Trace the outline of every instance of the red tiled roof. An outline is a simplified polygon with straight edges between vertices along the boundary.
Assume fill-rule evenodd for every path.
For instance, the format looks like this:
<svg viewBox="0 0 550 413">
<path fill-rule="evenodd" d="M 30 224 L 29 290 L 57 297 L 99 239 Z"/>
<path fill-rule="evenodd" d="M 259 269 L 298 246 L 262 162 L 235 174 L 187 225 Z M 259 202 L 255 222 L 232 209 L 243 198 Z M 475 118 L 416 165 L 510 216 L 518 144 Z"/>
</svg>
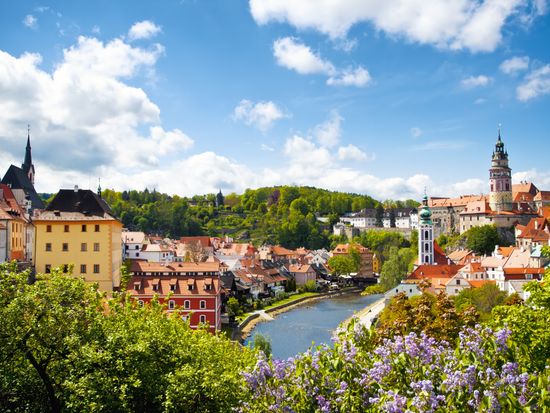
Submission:
<svg viewBox="0 0 550 413">
<path fill-rule="evenodd" d="M 187 272 L 220 272 L 220 262 L 202 262 L 198 263 L 188 262 L 174 262 L 164 265 L 160 263 L 132 260 L 130 272 L 166 272 L 170 273 Z"/>
<path fill-rule="evenodd" d="M 467 280 L 470 284 L 472 288 L 479 288 L 486 284 L 496 284 L 496 281 L 494 280 Z"/>
<path fill-rule="evenodd" d="M 542 268 L 504 268 L 504 274 L 507 275 L 517 275 L 536 274 L 544 274 L 546 269 Z"/>
<path fill-rule="evenodd" d="M 218 295 L 220 286 L 218 279 L 209 277 L 203 278 L 193 278 L 182 276 L 178 276 L 177 279 L 176 290 L 172 294 L 177 295 L 193 296 L 202 295 Z M 172 292 L 170 285 L 174 285 L 172 279 L 162 279 L 138 276 L 133 276 L 128 284 L 128 293 L 132 295 L 155 295 L 153 294 L 165 295 Z M 192 291 L 187 288 L 189 282 L 194 283 L 195 287 Z M 212 289 L 206 289 L 205 285 L 212 285 Z M 158 290 L 153 289 L 153 285 L 158 285 Z M 134 288 L 139 285 L 141 289 L 137 290 Z"/>
<path fill-rule="evenodd" d="M 202 247 L 210 247 L 212 246 L 210 237 L 206 236 L 189 236 L 187 237 L 181 237 L 180 239 L 180 243 L 185 244 L 200 243 Z"/>
<path fill-rule="evenodd" d="M 550 201 L 550 191 L 539 191 L 534 197 L 534 201 Z"/>
<path fill-rule="evenodd" d="M 313 271 L 311 265 L 307 264 L 293 264 L 289 266 L 289 272 L 294 273 L 305 273 Z"/>
<path fill-rule="evenodd" d="M 416 268 L 407 278 L 407 280 L 411 280 L 416 279 L 420 280 L 426 278 L 451 278 L 464 266 L 460 265 L 453 264 L 449 265 L 421 265 Z"/>
</svg>

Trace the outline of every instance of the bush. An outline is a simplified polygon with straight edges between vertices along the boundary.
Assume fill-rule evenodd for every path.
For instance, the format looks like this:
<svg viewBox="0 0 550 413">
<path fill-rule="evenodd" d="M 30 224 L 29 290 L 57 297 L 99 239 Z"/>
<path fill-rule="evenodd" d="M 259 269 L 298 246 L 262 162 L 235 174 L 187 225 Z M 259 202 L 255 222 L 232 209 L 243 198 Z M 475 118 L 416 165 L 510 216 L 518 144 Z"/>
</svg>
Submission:
<svg viewBox="0 0 550 413">
<path fill-rule="evenodd" d="M 383 285 L 379 284 L 374 284 L 376 285 L 371 285 L 365 288 L 365 289 L 362 293 L 362 295 L 369 295 L 384 294 L 387 290 Z"/>
</svg>

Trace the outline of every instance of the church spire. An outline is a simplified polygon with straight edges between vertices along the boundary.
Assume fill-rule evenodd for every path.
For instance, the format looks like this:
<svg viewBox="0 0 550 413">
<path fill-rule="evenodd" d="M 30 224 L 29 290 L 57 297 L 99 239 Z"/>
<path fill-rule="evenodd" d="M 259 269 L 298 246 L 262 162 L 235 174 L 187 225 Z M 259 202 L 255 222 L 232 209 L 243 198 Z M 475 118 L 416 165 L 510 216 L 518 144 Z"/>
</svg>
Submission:
<svg viewBox="0 0 550 413">
<path fill-rule="evenodd" d="M 24 161 L 22 165 L 22 169 L 29 178 L 29 179 L 34 186 L 34 179 L 35 171 L 34 166 L 32 162 L 32 157 L 30 139 L 30 125 L 28 125 L 28 130 L 27 143 L 26 145 Z"/>
</svg>

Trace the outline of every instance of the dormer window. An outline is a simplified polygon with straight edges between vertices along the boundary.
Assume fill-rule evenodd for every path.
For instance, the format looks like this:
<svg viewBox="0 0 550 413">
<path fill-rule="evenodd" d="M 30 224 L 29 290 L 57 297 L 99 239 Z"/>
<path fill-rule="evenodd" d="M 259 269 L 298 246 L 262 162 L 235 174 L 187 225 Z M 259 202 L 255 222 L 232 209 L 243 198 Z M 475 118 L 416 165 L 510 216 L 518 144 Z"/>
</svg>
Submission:
<svg viewBox="0 0 550 413">
<path fill-rule="evenodd" d="M 135 282 L 134 285 L 134 290 L 138 291 L 141 290 L 141 281 L 139 282 Z"/>
</svg>

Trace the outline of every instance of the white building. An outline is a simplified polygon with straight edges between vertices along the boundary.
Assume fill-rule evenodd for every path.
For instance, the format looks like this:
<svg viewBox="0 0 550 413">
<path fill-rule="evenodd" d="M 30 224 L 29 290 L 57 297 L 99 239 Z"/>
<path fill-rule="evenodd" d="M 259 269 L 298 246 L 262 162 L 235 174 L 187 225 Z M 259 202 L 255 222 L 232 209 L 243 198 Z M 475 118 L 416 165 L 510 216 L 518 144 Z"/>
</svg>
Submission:
<svg viewBox="0 0 550 413">
<path fill-rule="evenodd" d="M 122 243 L 123 259 L 141 259 L 145 258 L 141 255 L 141 251 L 144 245 L 149 244 L 149 242 L 144 232 L 140 232 L 124 231 L 121 235 L 122 239 Z"/>
<path fill-rule="evenodd" d="M 147 260 L 149 262 L 155 262 L 164 263 L 173 262 L 175 255 L 173 250 L 161 244 L 145 244 L 142 248 L 139 258 Z"/>
</svg>

